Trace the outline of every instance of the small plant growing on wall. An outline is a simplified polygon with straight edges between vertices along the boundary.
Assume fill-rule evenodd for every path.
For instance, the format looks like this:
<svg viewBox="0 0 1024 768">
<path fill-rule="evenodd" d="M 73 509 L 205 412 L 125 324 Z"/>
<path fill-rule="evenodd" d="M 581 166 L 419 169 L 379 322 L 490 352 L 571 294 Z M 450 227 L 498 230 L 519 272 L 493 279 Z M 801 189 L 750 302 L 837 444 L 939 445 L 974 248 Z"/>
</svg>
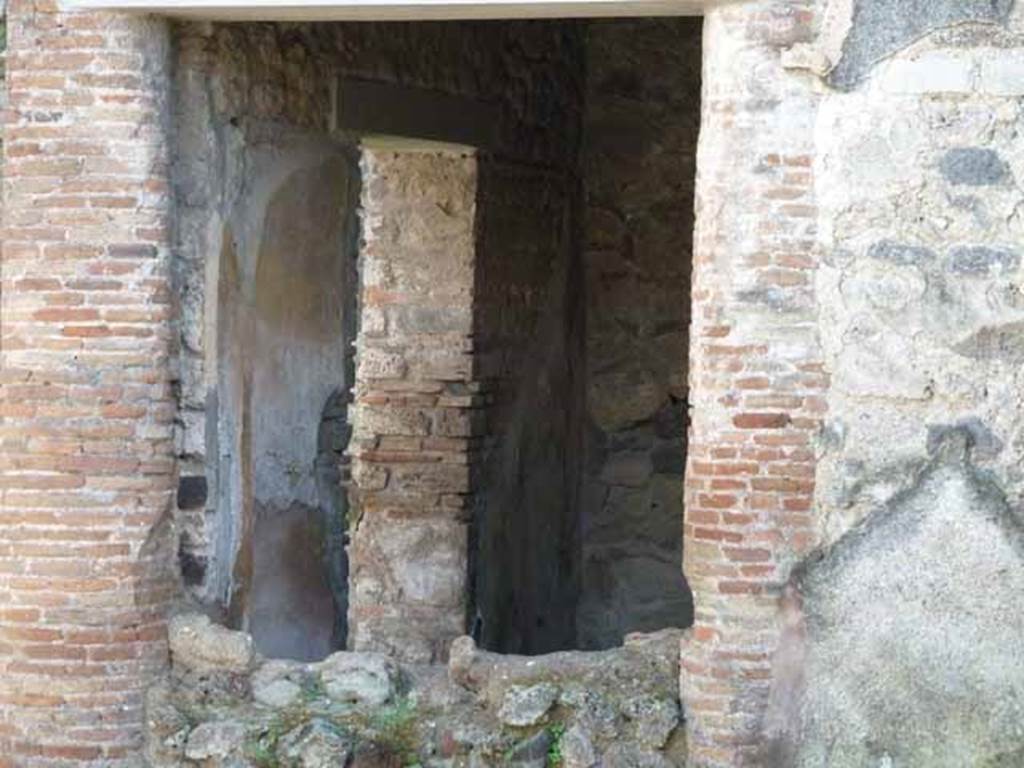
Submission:
<svg viewBox="0 0 1024 768">
<path fill-rule="evenodd" d="M 551 738 L 551 741 L 547 757 L 547 764 L 548 768 L 559 768 L 563 765 L 562 744 L 562 740 L 566 729 L 564 723 L 554 723 L 548 727 L 548 732 Z"/>
</svg>

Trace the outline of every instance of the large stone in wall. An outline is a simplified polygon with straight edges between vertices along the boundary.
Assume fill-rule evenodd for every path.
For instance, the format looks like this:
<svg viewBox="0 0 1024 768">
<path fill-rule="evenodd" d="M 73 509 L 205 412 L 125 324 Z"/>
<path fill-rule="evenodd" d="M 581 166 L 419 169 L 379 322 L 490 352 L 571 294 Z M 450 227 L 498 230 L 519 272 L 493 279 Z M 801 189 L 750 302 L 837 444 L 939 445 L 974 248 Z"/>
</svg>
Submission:
<svg viewBox="0 0 1024 768">
<path fill-rule="evenodd" d="M 775 664 L 778 675 L 768 722 L 776 730 L 765 765 L 832 768 L 874 766 L 948 768 L 1024 765 L 1024 547 L 1024 520 L 1009 505 L 993 477 L 975 467 L 972 451 L 978 436 L 966 427 L 933 431 L 933 456 L 928 464 L 901 467 L 913 482 L 827 551 L 809 559 L 796 573 L 794 603 L 802 602 L 802 612 L 790 610 L 789 630 Z"/>
</svg>

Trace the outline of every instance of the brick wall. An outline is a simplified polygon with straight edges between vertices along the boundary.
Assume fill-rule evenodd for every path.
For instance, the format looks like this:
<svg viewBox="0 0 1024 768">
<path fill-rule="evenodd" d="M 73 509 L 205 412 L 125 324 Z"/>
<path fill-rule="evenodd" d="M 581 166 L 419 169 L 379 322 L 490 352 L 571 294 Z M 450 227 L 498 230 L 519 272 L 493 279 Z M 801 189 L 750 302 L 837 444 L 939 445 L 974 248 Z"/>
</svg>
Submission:
<svg viewBox="0 0 1024 768">
<path fill-rule="evenodd" d="M 813 18 L 802 4 L 764 2 L 714 10 L 706 15 L 703 117 L 699 150 L 690 365 L 692 419 L 685 493 L 684 568 L 694 595 L 695 624 L 683 650 L 682 690 L 687 712 L 691 759 L 697 767 L 758 764 L 764 713 L 771 685 L 773 656 L 780 644 L 779 602 L 791 567 L 816 543 L 811 513 L 815 468 L 812 439 L 821 424 L 826 387 L 817 335 L 814 284 L 817 214 L 813 186 L 813 123 L 816 97 L 801 79 L 788 77 L 781 68 L 780 50 L 810 36 Z"/>
<path fill-rule="evenodd" d="M 0 764 L 38 767 L 76 763 L 124 765 L 140 740 L 142 693 L 150 672 L 164 664 L 164 608 L 168 595 L 164 553 L 172 474 L 171 422 L 173 414 L 168 368 L 167 186 L 165 145 L 166 37 L 162 24 L 105 16 L 59 14 L 52 2 L 9 2 L 8 109 L 5 119 L 2 308 L 2 489 L 0 515 Z"/>
</svg>

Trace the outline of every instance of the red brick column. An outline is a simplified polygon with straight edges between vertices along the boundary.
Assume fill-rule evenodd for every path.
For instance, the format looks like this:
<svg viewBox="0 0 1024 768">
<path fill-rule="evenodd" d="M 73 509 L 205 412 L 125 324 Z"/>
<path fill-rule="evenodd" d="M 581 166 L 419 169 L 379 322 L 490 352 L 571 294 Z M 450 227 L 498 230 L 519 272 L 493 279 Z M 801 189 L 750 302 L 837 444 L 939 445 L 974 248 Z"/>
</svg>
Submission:
<svg viewBox="0 0 1024 768">
<path fill-rule="evenodd" d="M 165 136 L 166 40 L 162 24 L 103 15 L 66 15 L 44 0 L 12 0 L 8 4 L 8 60 L 9 110 L 6 114 L 2 270 L 2 396 L 2 472 L 0 476 L 0 766 L 121 765 L 133 760 L 141 741 L 142 697 L 148 675 L 165 662 L 164 613 L 170 586 L 166 568 L 173 473 L 171 386 L 168 367 L 169 297 Z"/>
<path fill-rule="evenodd" d="M 769 726 L 763 722 L 781 629 L 781 596 L 792 567 L 815 541 L 812 505 L 816 461 L 812 443 L 821 422 L 827 383 L 820 360 L 813 280 L 816 259 L 816 210 L 813 194 L 813 130 L 816 102 L 807 78 L 781 69 L 781 51 L 810 35 L 813 16 L 798 3 L 744 3 L 712 11 L 706 16 L 703 120 L 699 150 L 691 358 L 692 427 L 686 484 L 685 569 L 695 598 L 695 625 L 683 647 L 682 689 L 688 721 L 692 766 L 762 765 Z"/>
</svg>

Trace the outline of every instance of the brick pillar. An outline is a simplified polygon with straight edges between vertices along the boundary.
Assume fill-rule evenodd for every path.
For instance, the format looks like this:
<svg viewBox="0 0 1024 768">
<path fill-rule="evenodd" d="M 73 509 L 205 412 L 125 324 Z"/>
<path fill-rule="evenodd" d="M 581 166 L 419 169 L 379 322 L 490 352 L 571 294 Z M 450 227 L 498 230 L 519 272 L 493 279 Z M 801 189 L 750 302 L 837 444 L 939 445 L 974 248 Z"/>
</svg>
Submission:
<svg viewBox="0 0 1024 768">
<path fill-rule="evenodd" d="M 817 258 L 812 146 L 816 100 L 807 78 L 786 73 L 780 63 L 781 51 L 811 35 L 810 3 L 759 2 L 729 6 L 710 11 L 706 18 L 703 117 L 699 150 L 691 357 L 692 428 L 689 444 L 684 535 L 684 565 L 695 599 L 695 624 L 683 647 L 682 689 L 688 720 L 691 766 L 763 765 L 767 726 L 764 720 L 781 630 L 782 592 L 792 567 L 815 542 L 811 511 L 816 463 L 812 442 L 821 422 L 826 384 L 817 337 L 813 279 Z"/>
<path fill-rule="evenodd" d="M 8 63 L 9 109 L 6 115 L 2 268 L 2 472 L 0 476 L 0 766 L 136 765 L 141 740 L 143 691 L 148 677 L 166 661 L 164 615 L 170 583 L 165 570 L 173 472 L 171 390 L 168 361 L 169 315 L 165 134 L 166 38 L 162 24 L 113 16 L 62 14 L 47 0 L 8 1 Z"/>
<path fill-rule="evenodd" d="M 395 150 L 367 148 L 363 154 L 361 289 L 351 447 L 355 514 L 350 551 L 350 645 L 353 649 L 386 651 L 408 661 L 421 662 L 445 658 L 450 641 L 465 631 L 467 595 L 467 542 L 476 433 L 482 422 L 479 388 L 474 382 L 472 342 L 477 158 L 467 150 Z"/>
</svg>

